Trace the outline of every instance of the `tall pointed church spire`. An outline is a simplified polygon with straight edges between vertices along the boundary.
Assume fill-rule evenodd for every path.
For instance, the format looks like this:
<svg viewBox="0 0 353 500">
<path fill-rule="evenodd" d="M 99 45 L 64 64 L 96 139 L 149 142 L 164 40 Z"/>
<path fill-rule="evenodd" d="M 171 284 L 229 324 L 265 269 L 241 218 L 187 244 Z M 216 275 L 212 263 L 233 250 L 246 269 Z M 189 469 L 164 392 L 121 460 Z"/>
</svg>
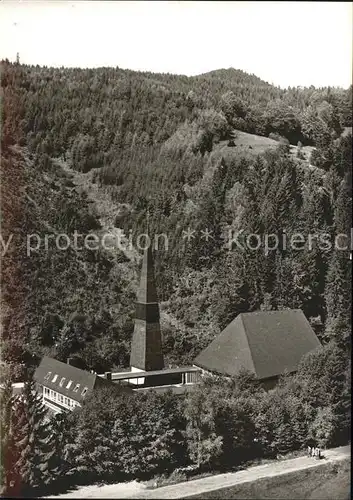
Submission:
<svg viewBox="0 0 353 500">
<path fill-rule="evenodd" d="M 159 318 L 159 307 L 155 283 L 153 258 L 151 244 L 144 252 L 141 271 L 140 284 L 137 295 L 135 323 L 131 347 L 130 365 L 131 369 L 138 369 L 146 371 L 156 370 L 160 370 L 164 368 L 164 363 L 162 351 L 162 343 Z"/>
</svg>

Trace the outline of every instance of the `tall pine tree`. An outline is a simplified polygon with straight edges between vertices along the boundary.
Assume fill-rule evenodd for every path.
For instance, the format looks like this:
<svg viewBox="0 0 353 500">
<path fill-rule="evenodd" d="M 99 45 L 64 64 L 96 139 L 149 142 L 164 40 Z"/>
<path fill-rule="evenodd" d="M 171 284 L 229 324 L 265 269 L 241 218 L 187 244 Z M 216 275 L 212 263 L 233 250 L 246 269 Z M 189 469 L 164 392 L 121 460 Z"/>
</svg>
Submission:
<svg viewBox="0 0 353 500">
<path fill-rule="evenodd" d="M 13 458 L 11 446 L 11 423 L 13 403 L 12 386 L 11 380 L 7 379 L 4 384 L 2 389 L 0 391 L 0 413 L 1 417 L 0 421 L 1 431 L 0 467 L 1 481 L 1 494 L 6 495 L 10 489 L 10 472 L 12 468 L 12 458 Z"/>
<path fill-rule="evenodd" d="M 13 486 L 17 491 L 20 490 L 21 494 L 26 494 L 42 487 L 52 482 L 56 477 L 59 472 L 57 467 L 56 460 L 54 460 L 55 447 L 54 443 L 55 437 L 52 432 L 48 416 L 47 410 L 44 406 L 41 398 L 36 391 L 34 382 L 31 378 L 25 382 L 22 394 L 15 399 L 12 426 L 11 438 L 15 457 L 13 471 L 14 475 Z"/>
</svg>

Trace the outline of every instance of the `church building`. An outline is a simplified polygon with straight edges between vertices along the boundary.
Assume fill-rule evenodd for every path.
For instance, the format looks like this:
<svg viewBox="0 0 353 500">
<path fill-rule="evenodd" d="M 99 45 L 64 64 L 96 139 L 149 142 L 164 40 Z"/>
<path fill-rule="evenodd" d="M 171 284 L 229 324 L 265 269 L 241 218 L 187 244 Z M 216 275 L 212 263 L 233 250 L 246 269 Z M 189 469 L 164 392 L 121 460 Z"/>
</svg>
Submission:
<svg viewBox="0 0 353 500">
<path fill-rule="evenodd" d="M 204 374 L 232 377 L 243 370 L 247 370 L 268 389 L 272 388 L 283 373 L 295 373 L 303 356 L 321 345 L 302 310 L 262 311 L 239 314 L 195 359 L 193 366 L 169 368 L 165 368 L 164 362 L 159 307 L 155 281 L 152 250 L 150 246 L 143 254 L 140 279 L 137 297 L 134 328 L 131 345 L 130 371 L 111 372 L 96 374 L 47 357 L 43 358 L 35 373 L 34 377 L 45 404 L 55 412 L 71 410 L 80 405 L 88 394 L 105 386 L 132 393 L 135 391 L 154 390 L 161 392 L 171 389 L 178 395 L 194 388 Z"/>
<path fill-rule="evenodd" d="M 137 294 L 137 300 L 135 314 L 134 328 L 131 347 L 130 362 L 130 368 L 131 372 L 138 372 L 163 370 L 164 366 L 164 361 L 162 349 L 162 341 L 160 323 L 159 305 L 157 295 L 155 282 L 152 250 L 150 246 L 144 253 L 142 264 L 140 282 L 139 288 Z M 144 384 L 146 380 L 142 379 L 131 379 L 131 383 L 140 384 Z"/>
<path fill-rule="evenodd" d="M 293 373 L 297 371 L 300 361 L 305 354 L 321 346 L 320 342 L 304 314 L 301 310 L 288 310 L 275 311 L 259 311 L 239 314 L 195 359 L 194 364 L 206 373 L 231 377 L 245 369 L 251 373 L 268 389 L 275 385 L 279 377 L 285 373 Z"/>
</svg>

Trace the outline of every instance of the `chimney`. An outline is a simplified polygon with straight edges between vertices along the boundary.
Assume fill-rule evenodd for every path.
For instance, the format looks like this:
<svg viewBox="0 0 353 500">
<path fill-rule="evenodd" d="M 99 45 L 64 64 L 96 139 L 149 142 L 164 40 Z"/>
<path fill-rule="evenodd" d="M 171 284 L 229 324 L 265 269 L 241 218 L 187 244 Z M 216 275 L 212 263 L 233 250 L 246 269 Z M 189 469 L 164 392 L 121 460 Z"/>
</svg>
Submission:
<svg viewBox="0 0 353 500">
<path fill-rule="evenodd" d="M 88 368 L 85 362 L 81 359 L 75 356 L 72 356 L 67 358 L 67 364 L 71 366 L 75 367 L 82 370 L 88 371 Z"/>
<path fill-rule="evenodd" d="M 104 376 L 105 376 L 106 379 L 111 381 L 112 379 L 112 372 L 105 372 Z"/>
</svg>

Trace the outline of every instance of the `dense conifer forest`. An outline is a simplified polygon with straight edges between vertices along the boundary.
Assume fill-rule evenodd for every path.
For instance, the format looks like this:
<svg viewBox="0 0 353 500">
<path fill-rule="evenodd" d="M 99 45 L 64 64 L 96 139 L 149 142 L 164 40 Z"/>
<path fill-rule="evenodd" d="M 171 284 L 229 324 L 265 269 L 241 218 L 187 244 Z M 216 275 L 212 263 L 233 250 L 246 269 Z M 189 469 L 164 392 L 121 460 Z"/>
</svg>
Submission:
<svg viewBox="0 0 353 500">
<path fill-rule="evenodd" d="M 166 354 L 171 364 L 189 362 L 237 313 L 262 308 L 302 308 L 308 318 L 323 326 L 319 332 L 323 339 L 337 334 L 337 321 L 348 321 L 350 253 L 319 249 L 294 251 L 281 249 L 264 254 L 263 250 L 243 252 L 225 248 L 224 236 L 232 229 L 253 233 L 350 233 L 351 173 L 351 137 L 341 133 L 350 126 L 352 89 L 276 88 L 254 76 L 233 69 L 216 71 L 195 77 L 135 72 L 110 68 L 91 70 L 23 66 L 2 62 L 3 111 L 2 144 L 3 166 L 2 180 L 3 242 L 14 234 L 3 261 L 4 360 L 19 365 L 46 352 L 63 359 L 75 353 L 87 363 L 89 369 L 104 370 L 128 364 L 129 345 L 133 324 L 134 298 L 139 263 L 120 251 L 58 250 L 54 246 L 26 255 L 26 235 L 33 233 L 87 233 L 106 229 L 98 206 L 88 198 L 83 185 L 76 187 L 68 170 L 86 173 L 85 184 L 93 183 L 113 209 L 113 225 L 134 236 L 145 232 L 147 216 L 151 235 L 167 233 L 169 249 L 156 252 L 158 292 L 162 302 Z M 278 147 L 256 155 L 241 148 L 225 147 L 239 131 L 279 138 Z M 305 145 L 313 146 L 309 162 L 302 159 L 301 151 Z M 186 246 L 183 232 L 190 226 L 196 235 Z M 208 242 L 201 235 L 204 227 L 214 232 Z M 289 154 L 291 144 L 297 146 L 296 155 Z"/>
<path fill-rule="evenodd" d="M 121 230 L 133 240 L 148 229 L 150 235 L 167 233 L 169 248 L 155 251 L 156 269 L 166 364 L 176 367 L 190 362 L 239 312 L 302 308 L 324 346 L 322 352 L 309 355 L 295 377 L 287 377 L 270 396 L 244 377 L 230 383 L 209 381 L 186 398 L 184 407 L 171 396 L 139 396 L 127 414 L 125 399 L 111 398 L 110 405 L 105 404 L 107 426 L 103 429 L 90 425 L 97 414 L 101 418 L 102 400 L 88 401 L 82 412 L 73 412 L 68 422 L 56 421 L 60 462 L 56 463 L 45 445 L 33 449 L 23 445 L 28 456 L 24 463 L 12 455 L 0 461 L 15 460 L 27 486 L 38 487 L 34 473 L 37 454 L 45 464 L 44 484 L 63 473 L 76 478 L 88 471 L 94 479 L 116 477 L 117 471 L 124 477 L 152 475 L 168 462 L 168 470 L 193 462 L 199 467 L 225 467 L 231 457 L 269 456 L 299 448 L 313 435 L 323 446 L 346 442 L 349 427 L 351 266 L 350 251 L 322 244 L 293 249 L 282 244 L 274 251 L 230 249 L 225 240 L 230 231 L 241 231 L 244 238 L 252 234 L 264 235 L 303 234 L 306 242 L 312 233 L 328 242 L 341 232 L 350 238 L 351 222 L 352 122 L 352 88 L 278 88 L 240 70 L 224 69 L 193 77 L 138 72 L 116 68 L 75 69 L 28 66 L 1 61 L 2 111 L 1 235 L 2 239 L 2 378 L 16 382 L 30 375 L 44 353 L 63 361 L 70 355 L 98 373 L 128 366 L 140 259 L 136 249 L 60 250 L 53 245 L 28 252 L 27 235 L 92 234 Z M 41 413 L 35 401 L 16 403 L 15 411 L 22 412 L 22 427 L 41 437 L 48 432 L 44 424 L 31 431 L 31 412 Z M 136 412 L 149 416 L 142 429 L 137 417 L 132 433 L 139 438 L 130 444 L 125 420 Z M 149 447 L 159 422 L 162 437 L 157 448 Z M 10 418 L 6 412 L 11 396 L 4 390 L 3 420 Z M 258 152 L 256 142 L 266 138 L 271 145 Z M 113 457 L 122 446 L 126 451 L 118 464 Z M 184 237 L 188 227 L 196 232 L 188 243 Z M 254 143 L 245 146 L 240 142 L 251 133 Z M 96 439 L 100 444 L 90 450 L 86 447 Z M 212 238 L 203 238 L 205 228 L 212 232 Z M 100 468 L 91 466 L 93 453 Z"/>
</svg>

